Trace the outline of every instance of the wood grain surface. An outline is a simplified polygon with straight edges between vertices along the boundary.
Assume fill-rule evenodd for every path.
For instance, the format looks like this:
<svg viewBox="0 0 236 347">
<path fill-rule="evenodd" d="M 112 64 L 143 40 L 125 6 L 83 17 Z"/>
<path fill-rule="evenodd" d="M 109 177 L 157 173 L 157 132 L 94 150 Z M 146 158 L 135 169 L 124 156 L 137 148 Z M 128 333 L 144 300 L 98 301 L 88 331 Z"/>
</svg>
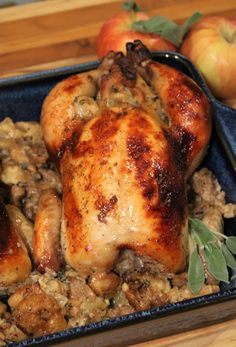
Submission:
<svg viewBox="0 0 236 347">
<path fill-rule="evenodd" d="M 0 11 L 0 77 L 3 77 L 28 73 L 63 66 L 76 64 L 82 62 L 94 60 L 96 57 L 95 51 L 97 35 L 102 24 L 108 17 L 120 11 L 121 7 L 122 1 L 114 0 L 48 0 L 40 2 L 2 9 Z M 151 15 L 163 15 L 180 23 L 195 11 L 198 10 L 205 14 L 222 14 L 236 16 L 236 0 L 229 0 L 225 1 L 219 0 L 177 0 L 161 0 L 157 1 L 153 0 L 140 0 L 139 5 Z"/>
<path fill-rule="evenodd" d="M 72 65 L 96 59 L 95 49 L 97 36 L 102 23 L 110 16 L 120 11 L 122 2 L 118 0 L 49 0 L 36 3 L 0 9 L 0 78 L 45 70 L 58 67 Z M 199 347 L 212 346 L 210 347 L 236 346 L 236 316 L 235 319 L 203 328 L 136 345 L 136 347 Z M 236 16 L 236 0 L 157 0 L 138 0 L 139 5 L 151 15 L 163 15 L 181 23 L 190 15 L 197 10 L 205 14 L 214 14 Z"/>
<path fill-rule="evenodd" d="M 129 346 L 131 347 L 225 347 L 236 347 L 236 320 L 231 320 L 220 324 L 216 324 L 208 327 L 199 329 L 170 336 L 147 342 Z"/>
</svg>

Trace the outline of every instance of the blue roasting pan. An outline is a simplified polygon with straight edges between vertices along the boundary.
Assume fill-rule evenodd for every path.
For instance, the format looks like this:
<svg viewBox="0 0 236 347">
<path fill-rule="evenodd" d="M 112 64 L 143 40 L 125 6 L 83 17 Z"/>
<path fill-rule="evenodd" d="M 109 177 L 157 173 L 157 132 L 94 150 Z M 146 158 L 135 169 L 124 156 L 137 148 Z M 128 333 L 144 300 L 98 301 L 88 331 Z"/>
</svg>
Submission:
<svg viewBox="0 0 236 347">
<path fill-rule="evenodd" d="M 219 293 L 208 295 L 131 314 L 103 321 L 41 337 L 28 339 L 19 343 L 13 343 L 8 346 L 20 347 L 59 345 L 63 347 L 83 346 L 109 347 L 124 346 L 165 336 L 212 324 L 235 317 L 236 313 L 236 280 L 227 285 L 223 284 Z M 170 65 L 192 77 L 202 88 L 207 95 L 212 105 L 214 122 L 213 132 L 207 155 L 202 164 L 212 170 L 226 194 L 226 200 L 236 203 L 236 111 L 220 103 L 212 96 L 202 78 L 192 63 L 180 54 L 173 52 L 154 52 L 153 57 L 156 61 Z M 19 76 L 0 80 L 0 120 L 7 116 L 17 121 L 39 120 L 42 102 L 50 90 L 57 82 L 70 75 L 96 68 L 99 62 L 92 62 L 84 64 L 41 72 L 25 76 Z M 225 221 L 225 234 L 236 236 L 236 218 Z"/>
</svg>

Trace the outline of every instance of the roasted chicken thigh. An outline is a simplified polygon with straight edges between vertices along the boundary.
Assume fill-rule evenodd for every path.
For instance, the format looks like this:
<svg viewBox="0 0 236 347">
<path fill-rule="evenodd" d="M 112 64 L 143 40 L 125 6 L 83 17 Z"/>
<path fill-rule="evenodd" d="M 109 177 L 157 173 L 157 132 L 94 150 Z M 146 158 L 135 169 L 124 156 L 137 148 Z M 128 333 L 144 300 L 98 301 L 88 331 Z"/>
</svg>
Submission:
<svg viewBox="0 0 236 347">
<path fill-rule="evenodd" d="M 211 120 L 209 103 L 205 95 L 195 82 L 181 72 L 152 60 L 148 51 L 140 42 L 136 41 L 127 45 L 127 57 L 120 53 L 109 53 L 102 62 L 98 69 L 69 77 L 54 87 L 45 100 L 42 111 L 41 123 L 47 148 L 53 157 L 57 159 L 63 187 L 62 235 L 61 240 L 62 249 L 66 262 L 82 274 L 86 275 L 96 272 L 107 272 L 111 270 L 122 249 L 132 249 L 136 254 L 149 257 L 163 265 L 166 270 L 175 273 L 185 269 L 188 253 L 187 239 L 188 233 L 188 214 L 186 196 L 186 180 L 200 162 L 206 150 L 211 131 Z"/>
</svg>

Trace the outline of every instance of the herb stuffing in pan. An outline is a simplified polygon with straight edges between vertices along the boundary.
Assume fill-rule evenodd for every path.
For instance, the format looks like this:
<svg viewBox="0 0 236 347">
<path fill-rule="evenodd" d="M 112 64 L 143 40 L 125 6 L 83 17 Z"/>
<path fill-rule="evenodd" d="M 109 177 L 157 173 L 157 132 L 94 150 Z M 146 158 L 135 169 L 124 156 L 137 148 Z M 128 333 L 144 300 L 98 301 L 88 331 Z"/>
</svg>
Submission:
<svg viewBox="0 0 236 347">
<path fill-rule="evenodd" d="M 7 298 L 0 304 L 0 341 L 1 345 L 33 336 L 38 336 L 153 307 L 219 291 L 219 281 L 229 281 L 228 267 L 235 268 L 235 238 L 223 235 L 223 218 L 233 218 L 236 214 L 236 205 L 225 203 L 225 195 L 213 174 L 205 168 L 196 171 L 206 151 L 211 132 L 211 115 L 207 98 L 193 81 L 176 70 L 152 61 L 146 48 L 139 42 L 127 45 L 127 55 L 108 53 L 98 69 L 70 77 L 57 85 L 50 93 L 43 104 L 41 123 L 23 122 L 13 123 L 8 117 L 0 124 L 1 190 L 0 215 L 0 275 L 1 293 Z"/>
</svg>

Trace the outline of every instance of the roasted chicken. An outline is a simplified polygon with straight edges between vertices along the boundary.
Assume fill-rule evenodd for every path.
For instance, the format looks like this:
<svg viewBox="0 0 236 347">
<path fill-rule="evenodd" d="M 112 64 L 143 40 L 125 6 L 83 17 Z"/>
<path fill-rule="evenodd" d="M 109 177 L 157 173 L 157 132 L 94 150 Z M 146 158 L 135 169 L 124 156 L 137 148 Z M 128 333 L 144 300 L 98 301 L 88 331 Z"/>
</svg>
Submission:
<svg viewBox="0 0 236 347">
<path fill-rule="evenodd" d="M 127 57 L 120 53 L 109 53 L 97 70 L 87 72 L 70 77 L 56 85 L 47 97 L 43 105 L 41 122 L 47 148 L 53 157 L 57 159 L 61 175 L 63 188 L 62 247 L 66 262 L 82 274 L 86 275 L 96 272 L 107 272 L 111 270 L 122 249 L 130 249 L 139 255 L 147 256 L 162 264 L 169 272 L 179 272 L 185 268 L 188 254 L 187 240 L 188 230 L 187 221 L 186 180 L 199 164 L 205 153 L 211 132 L 211 120 L 209 103 L 205 95 L 195 82 L 181 72 L 152 60 L 149 51 L 139 42 L 127 44 Z"/>
<path fill-rule="evenodd" d="M 42 110 L 41 121 L 45 143 L 50 154 L 57 163 L 62 182 L 62 213 L 59 199 L 54 190 L 47 190 L 41 196 L 35 221 L 32 255 L 39 271 L 44 272 L 47 267 L 57 272 L 60 267 L 62 254 L 66 262 L 83 276 L 91 275 L 98 278 L 109 272 L 115 265 L 121 251 L 125 249 L 132 250 L 135 254 L 146 257 L 160 264 L 167 272 L 178 273 L 185 269 L 188 255 L 188 216 L 186 192 L 186 181 L 199 164 L 205 153 L 211 132 L 211 121 L 210 106 L 206 96 L 194 81 L 182 73 L 166 65 L 153 61 L 148 50 L 139 41 L 127 44 L 127 54 L 109 52 L 97 69 L 69 77 L 56 85 L 45 99 Z M 5 276 L 4 285 L 20 281 L 27 276 L 31 268 L 31 262 L 20 236 L 15 229 L 5 208 L 1 204 L 0 209 L 1 233 L 5 235 L 0 244 L 1 259 L 0 276 Z M 17 266 L 11 266 L 15 260 Z"/>
</svg>

